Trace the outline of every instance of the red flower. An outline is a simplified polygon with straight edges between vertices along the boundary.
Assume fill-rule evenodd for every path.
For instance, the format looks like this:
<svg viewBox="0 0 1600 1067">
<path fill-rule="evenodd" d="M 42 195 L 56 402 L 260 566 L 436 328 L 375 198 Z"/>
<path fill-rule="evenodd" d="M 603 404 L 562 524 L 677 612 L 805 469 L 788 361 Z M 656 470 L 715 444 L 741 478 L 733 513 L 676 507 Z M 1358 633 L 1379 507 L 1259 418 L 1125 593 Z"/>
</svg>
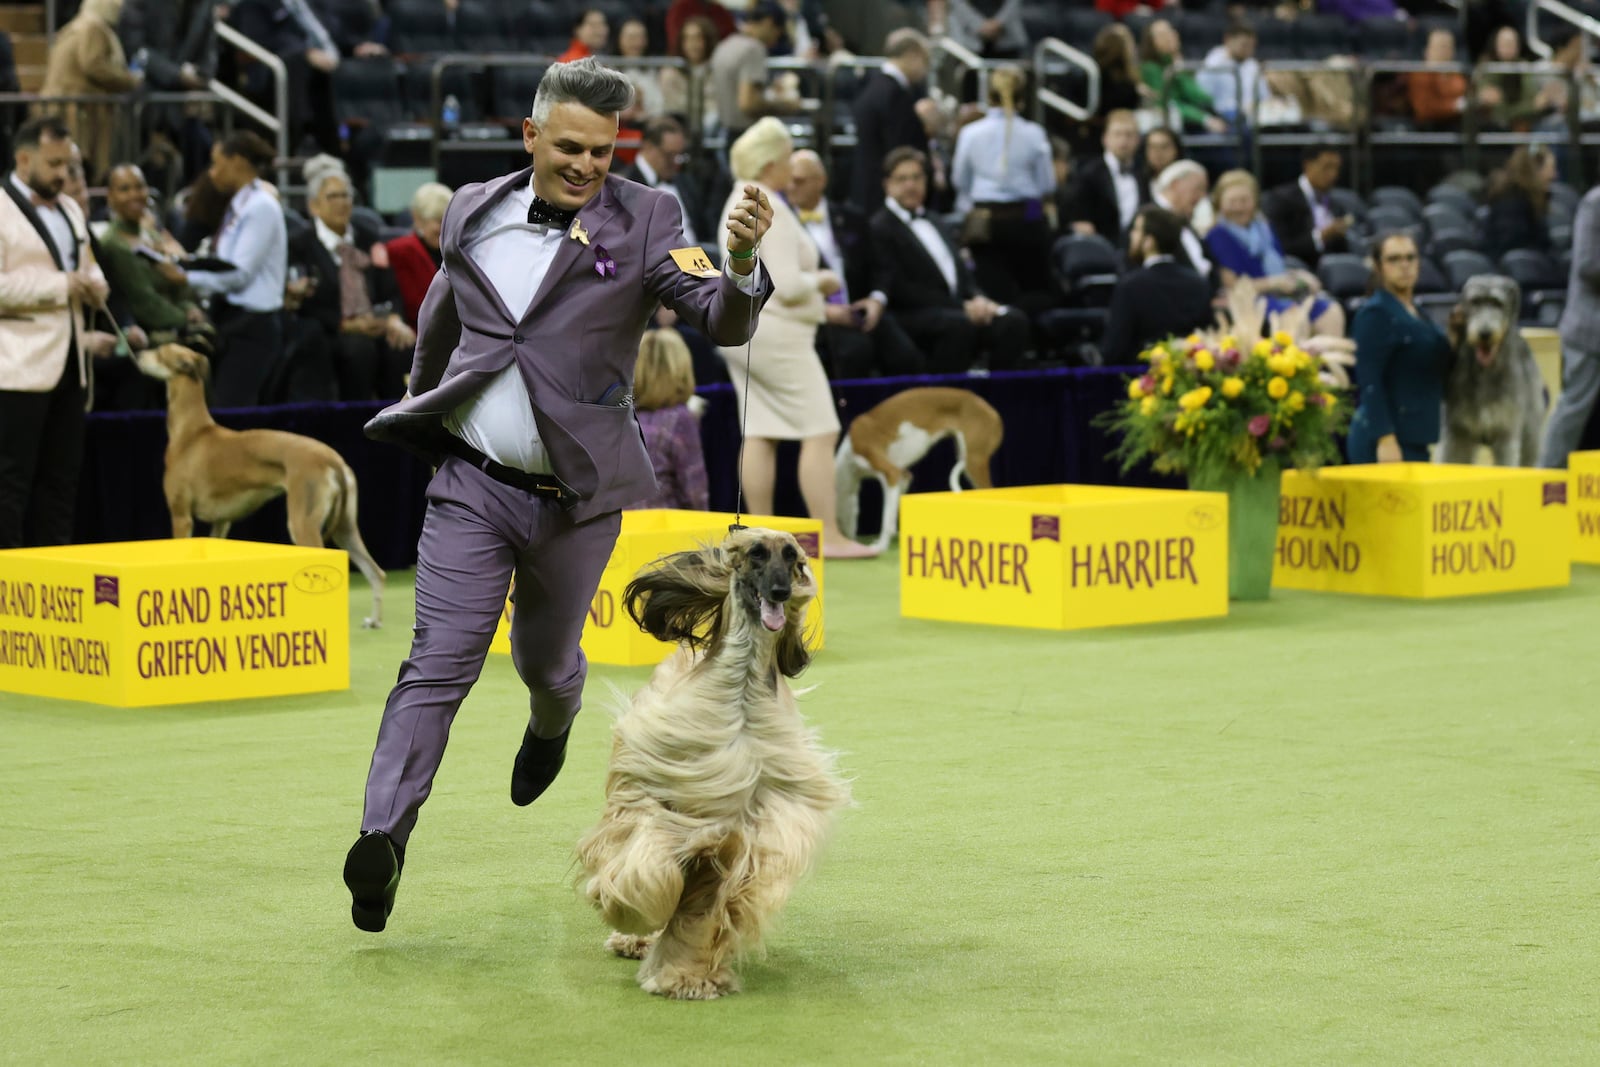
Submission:
<svg viewBox="0 0 1600 1067">
<path fill-rule="evenodd" d="M 1252 436 L 1261 437 L 1267 433 L 1271 425 L 1271 419 L 1269 415 L 1261 414 L 1251 418 L 1248 423 L 1248 431 Z"/>
</svg>

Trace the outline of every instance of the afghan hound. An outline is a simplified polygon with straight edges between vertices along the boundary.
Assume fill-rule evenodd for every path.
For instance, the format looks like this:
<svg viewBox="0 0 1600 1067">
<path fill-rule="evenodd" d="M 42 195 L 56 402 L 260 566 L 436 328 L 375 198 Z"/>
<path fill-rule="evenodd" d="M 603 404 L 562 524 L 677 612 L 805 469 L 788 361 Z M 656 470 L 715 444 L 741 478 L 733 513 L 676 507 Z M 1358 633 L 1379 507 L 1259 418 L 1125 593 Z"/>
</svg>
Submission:
<svg viewBox="0 0 1600 1067">
<path fill-rule="evenodd" d="M 788 681 L 808 665 L 803 617 L 817 589 L 805 555 L 792 535 L 767 529 L 739 529 L 720 545 L 666 556 L 637 575 L 624 592 L 625 608 L 644 631 L 678 645 L 616 719 L 603 817 L 578 843 L 579 878 L 586 896 L 614 930 L 605 945 L 617 955 L 642 960 L 636 980 L 645 991 L 679 999 L 713 999 L 739 989 L 732 966 L 755 948 L 822 846 L 837 810 L 849 804 L 849 788 L 802 719 Z"/>
</svg>

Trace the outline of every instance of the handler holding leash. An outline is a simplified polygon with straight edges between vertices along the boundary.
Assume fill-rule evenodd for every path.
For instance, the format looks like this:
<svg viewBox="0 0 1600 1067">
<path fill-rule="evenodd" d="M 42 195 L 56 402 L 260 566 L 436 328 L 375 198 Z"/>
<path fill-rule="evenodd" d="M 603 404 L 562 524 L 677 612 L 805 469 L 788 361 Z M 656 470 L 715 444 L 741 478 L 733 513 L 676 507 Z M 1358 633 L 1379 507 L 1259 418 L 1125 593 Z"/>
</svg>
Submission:
<svg viewBox="0 0 1600 1067">
<path fill-rule="evenodd" d="M 683 234 L 681 209 L 669 194 L 609 175 L 618 120 L 635 95 L 630 80 L 591 58 L 548 68 L 522 130 L 531 168 L 456 192 L 442 223 L 443 264 L 421 308 L 409 397 L 380 413 L 366 426 L 369 437 L 402 445 L 440 466 L 428 489 L 428 509 L 418 548 L 415 640 L 385 707 L 367 784 L 361 833 L 343 867 L 357 927 L 381 932 L 392 909 L 409 838 L 442 757 L 453 716 L 480 672 L 514 575 L 516 608 L 510 635 L 514 666 L 530 690 L 532 715 L 511 771 L 511 800 L 527 806 L 551 784 L 562 767 L 571 722 L 578 711 L 588 665 L 578 644 L 588 609 L 621 527 L 620 509 L 653 493 L 653 472 L 632 411 L 632 375 L 642 334 L 658 302 L 666 305 L 723 347 L 746 344 L 771 288 L 756 268 L 755 249 L 773 214 L 765 195 L 750 186 L 728 218 L 726 272 L 715 271 Z"/>
</svg>

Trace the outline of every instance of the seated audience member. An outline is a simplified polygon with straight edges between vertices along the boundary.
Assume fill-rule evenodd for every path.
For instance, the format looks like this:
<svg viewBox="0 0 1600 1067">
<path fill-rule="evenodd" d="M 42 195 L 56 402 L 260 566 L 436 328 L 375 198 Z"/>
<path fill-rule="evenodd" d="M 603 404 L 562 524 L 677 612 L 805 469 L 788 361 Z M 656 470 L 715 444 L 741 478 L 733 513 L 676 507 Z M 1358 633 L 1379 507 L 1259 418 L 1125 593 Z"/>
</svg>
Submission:
<svg viewBox="0 0 1600 1067">
<path fill-rule="evenodd" d="M 1001 307 L 981 292 L 950 236 L 926 212 L 927 158 L 921 151 L 901 147 L 890 152 L 883 165 L 886 200 L 870 222 L 874 248 L 875 287 L 889 295 L 889 309 L 919 348 L 928 355 L 929 370 L 937 374 L 969 371 L 979 353 L 986 353 L 990 369 L 1017 366 L 1030 342 L 1026 317 L 1015 309 Z"/>
<path fill-rule="evenodd" d="M 700 111 L 699 120 L 703 129 L 714 129 L 719 125 L 714 81 L 711 77 L 710 57 L 721 36 L 715 23 L 709 18 L 696 15 L 684 21 L 675 42 L 669 46 L 672 53 L 685 61 L 687 71 L 667 66 L 660 71 L 659 78 L 665 112 L 685 123 L 692 122 L 694 107 L 698 104 Z M 711 4 L 723 12 L 731 25 L 733 16 L 717 4 Z"/>
<path fill-rule="evenodd" d="M 1314 299 L 1310 314 L 1312 327 L 1319 334 L 1343 336 L 1345 320 L 1340 304 L 1320 295 L 1321 285 L 1316 275 L 1306 271 L 1289 269 L 1277 237 L 1259 210 L 1259 188 L 1254 177 L 1247 171 L 1233 170 L 1219 178 L 1212 195 L 1218 219 L 1205 238 L 1210 255 L 1219 272 L 1223 289 L 1230 290 L 1237 284 L 1249 284 L 1266 303 L 1268 312 L 1281 312 L 1309 297 Z"/>
<path fill-rule="evenodd" d="M 1176 215 L 1181 225 L 1181 245 L 1176 257 L 1210 284 L 1212 280 L 1213 266 L 1205 251 L 1202 239 L 1196 230 L 1194 217 L 1198 206 L 1206 199 L 1210 180 L 1201 164 L 1182 159 L 1164 169 L 1152 185 L 1152 204 Z"/>
<path fill-rule="evenodd" d="M 1479 103 L 1486 110 L 1489 121 L 1498 129 L 1508 129 L 1519 123 L 1524 123 L 1538 116 L 1540 108 L 1537 102 L 1541 87 L 1536 77 L 1519 73 L 1495 73 L 1482 73 L 1478 81 Z M 1489 38 L 1488 44 L 1479 60 L 1479 65 L 1521 63 L 1527 59 L 1521 36 L 1515 27 L 1506 25 L 1497 28 Z"/>
<path fill-rule="evenodd" d="M 1098 133 L 1103 139 L 1106 124 L 1112 114 L 1125 111 L 1131 114 L 1154 103 L 1154 94 L 1143 82 L 1139 70 L 1137 46 L 1130 30 L 1119 21 L 1105 27 L 1094 37 L 1092 56 L 1100 71 L 1101 87 L 1099 103 L 1095 116 L 1085 127 L 1087 137 L 1077 143 L 1080 150 L 1088 150 Z"/>
<path fill-rule="evenodd" d="M 1156 127 L 1145 133 L 1139 155 L 1139 168 L 1143 179 L 1152 184 L 1169 165 L 1186 157 L 1180 135 L 1167 127 Z"/>
<path fill-rule="evenodd" d="M 1347 233 L 1352 219 L 1335 215 L 1330 195 L 1338 180 L 1342 161 L 1337 149 L 1323 145 L 1311 145 L 1302 150 L 1302 174 L 1296 182 L 1276 188 L 1266 195 L 1261 207 L 1283 252 L 1297 258 L 1314 271 L 1323 252 L 1343 252 L 1348 250 Z"/>
<path fill-rule="evenodd" d="M 706 42 L 707 56 L 719 39 L 735 32 L 736 26 L 734 16 L 730 10 L 717 0 L 672 0 L 665 17 L 668 52 L 680 54 L 683 33 L 689 24 L 701 19 L 710 24 L 710 32 Z"/>
<path fill-rule="evenodd" d="M 259 178 L 274 163 L 274 149 L 256 134 L 247 131 L 235 133 L 214 147 L 208 185 L 228 200 L 218 228 L 210 237 L 210 253 L 235 268 L 225 272 L 189 272 L 185 280 L 197 293 L 213 297 L 209 314 L 218 331 L 218 354 L 213 377 L 214 402 L 219 408 L 249 406 L 264 402 L 266 386 L 280 367 L 284 347 L 281 320 L 285 287 L 287 240 L 284 214 L 273 189 Z"/>
<path fill-rule="evenodd" d="M 1549 190 L 1557 175 L 1556 159 L 1549 147 L 1540 144 L 1516 148 L 1504 168 L 1495 172 L 1490 181 L 1486 196 L 1488 211 L 1484 229 L 1486 251 L 1496 261 L 1509 250 L 1520 248 L 1548 251 L 1551 245 L 1548 223 Z"/>
<path fill-rule="evenodd" d="M 682 125 L 673 117 L 658 117 L 649 121 L 643 129 L 641 147 L 632 163 L 614 168 L 618 176 L 670 193 L 678 202 L 682 212 L 685 237 L 690 245 L 701 243 L 701 234 L 710 234 L 713 228 L 706 220 L 704 194 L 693 175 L 684 169 L 688 154 L 688 138 Z"/>
<path fill-rule="evenodd" d="M 1209 50 L 1195 78 L 1200 89 L 1210 96 L 1215 112 L 1225 120 L 1239 126 L 1249 124 L 1255 105 L 1269 97 L 1268 87 L 1254 54 L 1257 46 L 1257 33 L 1250 23 L 1241 19 L 1230 23 L 1224 33 L 1223 43 Z"/>
<path fill-rule="evenodd" d="M 435 181 L 420 186 L 413 195 L 410 205 L 413 228 L 412 233 L 389 241 L 386 246 L 390 265 L 403 307 L 404 322 L 414 330 L 417 324 L 417 316 L 426 293 L 442 263 L 442 254 L 439 246 L 443 215 L 453 194 L 449 187 Z"/>
<path fill-rule="evenodd" d="M 1466 77 L 1459 73 L 1433 72 L 1413 72 L 1405 75 L 1407 93 L 1413 117 L 1420 126 L 1459 126 L 1467 104 L 1468 82 Z M 1432 64 L 1449 64 L 1455 62 L 1455 34 L 1448 29 L 1435 29 L 1428 36 L 1423 61 Z"/>
<path fill-rule="evenodd" d="M 1149 200 L 1149 191 L 1136 166 L 1139 137 L 1136 119 L 1132 112 L 1120 111 L 1108 114 L 1102 142 L 1104 153 L 1076 167 L 1074 187 L 1070 196 L 1071 212 L 1067 221 L 1075 233 L 1098 234 L 1119 247 L 1139 206 Z"/>
<path fill-rule="evenodd" d="M 1013 59 L 1023 56 L 1030 47 L 1029 35 L 1023 20 L 1022 4 L 1006 0 L 949 0 L 945 28 L 947 34 L 959 44 L 986 59 Z"/>
<path fill-rule="evenodd" d="M 818 349 L 833 378 L 851 378 L 922 373 L 925 359 L 892 315 L 887 313 L 887 295 L 872 288 L 874 255 L 867 217 L 850 205 L 826 200 L 828 175 L 818 154 L 810 150 L 799 150 L 792 155 L 788 198 L 809 238 L 817 246 L 822 268 L 839 275 L 841 288 L 826 297 L 825 320 L 818 333 Z"/>
<path fill-rule="evenodd" d="M 573 23 L 572 38 L 567 49 L 555 60 L 562 63 L 574 61 L 602 53 L 606 50 L 610 35 L 609 23 L 604 12 L 596 8 L 580 10 Z"/>
<path fill-rule="evenodd" d="M 1186 128 L 1203 129 L 1213 133 L 1222 133 L 1228 130 L 1228 123 L 1216 114 L 1214 101 L 1197 82 L 1194 75 L 1183 68 L 1180 36 L 1167 19 L 1156 19 L 1145 27 L 1141 43 L 1141 75 L 1145 84 L 1155 95 L 1158 102 L 1165 102 L 1170 109 L 1175 107 Z"/>
<path fill-rule="evenodd" d="M 957 136 L 951 175 L 957 196 L 955 205 L 966 217 L 962 243 L 974 257 L 974 271 L 979 285 L 999 302 L 1036 311 L 1048 310 L 1058 300 L 1048 266 L 1052 237 L 1044 209 L 1056 186 L 1049 141 L 1043 127 L 1017 114 L 1026 76 L 1020 68 L 1008 66 L 990 72 L 990 107 L 984 117 L 963 127 Z"/>
<path fill-rule="evenodd" d="M 634 377 L 634 409 L 657 482 L 657 493 L 633 507 L 708 510 L 709 490 L 698 416 L 688 407 L 695 388 L 690 352 L 681 337 L 672 329 L 651 329 L 642 336 Z"/>
<path fill-rule="evenodd" d="M 1148 205 L 1138 212 L 1130 230 L 1129 261 L 1138 268 L 1120 279 L 1111 301 L 1107 326 L 1101 348 L 1105 364 L 1120 367 L 1136 363 L 1141 352 L 1150 345 L 1171 335 L 1183 336 L 1212 324 L 1211 289 L 1205 279 L 1180 261 L 1182 222 L 1173 212 Z"/>
<path fill-rule="evenodd" d="M 150 210 L 148 186 L 139 167 L 122 163 L 111 170 L 107 191 L 108 222 L 100 228 L 102 255 L 100 262 L 115 290 L 122 294 L 135 321 L 155 345 L 178 340 L 181 335 L 208 328 L 208 318 L 195 293 L 185 283 L 185 275 L 173 261 L 188 254 L 173 236 L 162 229 Z"/>
<path fill-rule="evenodd" d="M 349 178 L 339 161 L 323 156 L 308 161 L 305 167 L 309 211 L 314 225 L 296 235 L 289 247 L 290 260 L 303 276 L 289 285 L 291 298 L 297 302 L 297 318 L 314 322 L 320 329 L 324 363 L 330 361 L 337 380 L 339 398 L 348 401 L 396 398 L 404 393 L 404 377 L 410 367 L 415 334 L 394 306 L 396 292 L 392 271 L 375 265 L 370 251 L 378 242 L 378 233 L 366 232 L 352 221 L 353 195 Z M 300 331 L 298 340 L 316 342 L 316 337 Z"/>
<path fill-rule="evenodd" d="M 664 97 L 657 72 L 652 68 L 637 68 L 624 71 L 635 88 L 635 98 L 632 106 L 620 115 L 622 125 L 639 128 L 650 119 L 665 113 Z M 624 21 L 618 32 L 617 55 L 624 58 L 639 59 L 651 55 L 648 29 L 642 19 L 634 17 Z"/>
</svg>

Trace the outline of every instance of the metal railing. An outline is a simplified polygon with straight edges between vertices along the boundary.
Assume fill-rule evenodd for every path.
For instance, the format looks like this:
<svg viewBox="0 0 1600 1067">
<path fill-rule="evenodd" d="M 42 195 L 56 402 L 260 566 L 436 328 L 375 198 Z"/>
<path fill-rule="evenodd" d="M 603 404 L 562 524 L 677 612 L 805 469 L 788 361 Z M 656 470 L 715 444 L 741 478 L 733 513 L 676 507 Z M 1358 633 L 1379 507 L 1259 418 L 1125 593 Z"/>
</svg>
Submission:
<svg viewBox="0 0 1600 1067">
<path fill-rule="evenodd" d="M 282 59 L 223 21 L 216 21 L 215 28 L 218 38 L 245 53 L 270 71 L 274 82 L 273 102 L 275 114 L 269 115 L 232 89 L 215 80 L 211 82 L 212 90 L 222 101 L 248 115 L 272 133 L 278 159 L 277 176 L 279 186 L 286 186 L 289 180 L 290 128 L 287 69 Z"/>
<path fill-rule="evenodd" d="M 1370 111 L 1370 95 L 1364 92 L 1365 85 L 1360 64 L 1334 65 L 1324 62 L 1300 61 L 1261 61 L 1261 77 L 1265 79 L 1275 72 L 1332 75 L 1342 75 L 1349 79 L 1350 89 L 1348 97 L 1353 107 L 1350 128 L 1342 129 L 1328 124 L 1326 128 L 1317 129 L 1314 122 L 1305 123 L 1313 128 L 1300 131 L 1282 131 L 1270 126 L 1263 127 L 1260 121 L 1261 100 L 1259 94 L 1250 101 L 1251 151 L 1251 169 L 1259 176 L 1262 172 L 1263 149 L 1271 147 L 1303 147 L 1313 144 L 1326 144 L 1349 149 L 1352 174 L 1363 174 L 1359 166 L 1360 142 L 1359 131 L 1365 124 L 1366 116 Z"/>
<path fill-rule="evenodd" d="M 1051 37 L 1038 42 L 1032 54 L 1034 87 L 1033 116 L 1036 122 L 1044 123 L 1046 108 L 1079 122 L 1089 121 L 1099 110 L 1101 73 L 1098 64 L 1088 55 L 1074 48 L 1057 38 Z M 1055 72 L 1050 69 L 1051 58 L 1064 60 L 1069 68 L 1081 69 L 1085 73 L 1087 89 L 1085 102 L 1080 105 L 1048 88 L 1045 80 Z"/>
<path fill-rule="evenodd" d="M 1570 24 L 1591 37 L 1600 38 L 1600 21 L 1557 0 L 1530 0 L 1527 6 L 1524 38 L 1531 51 L 1541 58 L 1549 58 L 1553 53 L 1552 47 L 1539 36 L 1539 16 L 1542 11 Z"/>
</svg>

